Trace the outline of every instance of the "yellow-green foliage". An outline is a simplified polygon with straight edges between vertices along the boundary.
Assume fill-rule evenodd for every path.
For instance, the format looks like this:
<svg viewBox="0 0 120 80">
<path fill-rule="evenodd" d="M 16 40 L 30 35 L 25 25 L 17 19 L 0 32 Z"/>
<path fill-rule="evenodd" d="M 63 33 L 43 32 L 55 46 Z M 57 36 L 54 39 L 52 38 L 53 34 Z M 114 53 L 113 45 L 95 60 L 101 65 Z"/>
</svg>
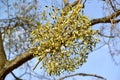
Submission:
<svg viewBox="0 0 120 80">
<path fill-rule="evenodd" d="M 42 62 L 42 68 L 44 68 L 49 75 L 58 75 L 62 72 L 67 71 L 73 71 L 85 62 L 86 62 L 87 57 L 89 52 L 91 52 L 93 48 L 93 46 L 95 46 L 98 41 L 97 36 L 98 31 L 92 29 L 90 25 L 90 21 L 87 17 L 82 14 L 80 14 L 82 8 L 81 7 L 79 4 L 72 8 L 70 6 L 65 8 L 64 10 L 58 11 L 59 13 L 54 9 L 54 12 L 49 13 L 50 15 L 49 19 L 43 19 L 47 21 L 45 22 L 40 24 L 42 25 L 38 25 L 36 29 L 35 29 L 31 32 L 33 44 L 34 50 L 33 48 L 34 56 L 35 56 L 39 58 Z M 50 22 L 50 21 L 51 17 L 53 21 Z M 47 13 L 46 15 L 48 15 Z"/>
</svg>

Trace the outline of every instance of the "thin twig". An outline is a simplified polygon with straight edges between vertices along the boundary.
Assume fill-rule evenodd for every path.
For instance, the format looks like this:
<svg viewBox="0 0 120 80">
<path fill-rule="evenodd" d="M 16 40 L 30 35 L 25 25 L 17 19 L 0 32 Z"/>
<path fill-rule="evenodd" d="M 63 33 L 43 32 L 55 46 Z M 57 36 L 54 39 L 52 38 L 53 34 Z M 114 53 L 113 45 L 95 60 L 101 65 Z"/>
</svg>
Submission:
<svg viewBox="0 0 120 80">
<path fill-rule="evenodd" d="M 105 80 L 108 80 L 103 77 L 95 74 L 93 74 L 81 73 L 78 73 L 74 74 L 62 77 L 57 80 L 65 80 L 63 79 L 75 76 L 90 76 L 98 78 Z"/>
<path fill-rule="evenodd" d="M 107 38 L 115 38 L 115 36 L 108 36 L 101 33 L 98 33 L 99 35 Z"/>
<path fill-rule="evenodd" d="M 41 61 L 42 60 L 39 60 L 34 67 L 33 70 L 35 70 L 38 65 Z"/>
<path fill-rule="evenodd" d="M 21 80 L 23 79 L 18 78 L 12 71 L 11 73 L 16 80 Z"/>
<path fill-rule="evenodd" d="M 109 2 L 113 10 L 116 11 L 117 10 L 115 6 L 113 5 L 112 0 L 109 0 Z"/>
</svg>

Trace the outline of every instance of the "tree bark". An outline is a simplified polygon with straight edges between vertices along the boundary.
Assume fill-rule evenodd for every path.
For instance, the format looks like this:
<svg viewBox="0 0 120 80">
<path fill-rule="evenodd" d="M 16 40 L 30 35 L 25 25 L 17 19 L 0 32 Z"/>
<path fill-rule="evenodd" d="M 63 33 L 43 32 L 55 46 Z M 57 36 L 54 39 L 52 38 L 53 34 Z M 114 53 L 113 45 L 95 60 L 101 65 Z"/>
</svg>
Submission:
<svg viewBox="0 0 120 80">
<path fill-rule="evenodd" d="M 10 61 L 6 61 L 6 63 L 2 69 L 1 68 L 0 75 L 0 79 L 3 79 L 4 80 L 4 79 L 6 76 L 8 74 L 13 71 L 13 70 L 17 68 L 26 62 L 33 58 L 33 54 L 31 53 L 29 52 L 31 51 L 27 51 L 18 56 L 14 59 Z"/>
<path fill-rule="evenodd" d="M 91 20 L 91 25 L 93 25 L 101 23 L 111 23 L 113 19 L 113 23 L 114 22 L 116 22 L 116 23 L 120 22 L 120 20 L 114 20 L 116 18 L 120 15 L 120 10 L 118 10 L 116 11 L 110 15 L 102 18 L 99 18 Z"/>
<path fill-rule="evenodd" d="M 3 45 L 2 34 L 0 30 L 0 72 L 2 70 L 7 60 L 6 57 Z M 0 80 L 4 80 L 4 78 L 2 77 L 0 77 Z"/>
</svg>

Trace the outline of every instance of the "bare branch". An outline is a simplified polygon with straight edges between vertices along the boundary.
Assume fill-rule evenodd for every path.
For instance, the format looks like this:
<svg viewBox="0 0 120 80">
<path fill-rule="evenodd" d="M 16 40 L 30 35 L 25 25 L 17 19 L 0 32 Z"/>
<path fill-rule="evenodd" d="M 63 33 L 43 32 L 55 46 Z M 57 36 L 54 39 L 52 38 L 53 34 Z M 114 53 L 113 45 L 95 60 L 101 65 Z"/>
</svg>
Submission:
<svg viewBox="0 0 120 80">
<path fill-rule="evenodd" d="M 65 80 L 63 79 L 75 76 L 90 76 L 98 78 L 105 80 L 106 80 L 104 77 L 96 75 L 97 74 L 91 74 L 81 73 L 78 73 L 74 74 L 62 77 L 57 80 Z"/>
<path fill-rule="evenodd" d="M 27 51 L 18 56 L 14 59 L 12 61 L 8 61 L 5 65 L 0 72 L 0 78 L 3 78 L 3 80 L 5 76 L 13 70 L 20 66 L 24 63 L 33 58 L 33 54 L 31 53 L 29 52 L 31 51 Z"/>
<path fill-rule="evenodd" d="M 85 1 L 81 4 L 83 4 L 83 9 L 85 6 L 85 4 L 87 0 L 83 0 Z"/>
<path fill-rule="evenodd" d="M 108 16 L 101 18 L 91 20 L 91 25 L 93 25 L 101 23 L 111 23 L 111 19 L 113 19 L 119 16 L 120 14 L 120 10 L 117 11 Z M 113 22 L 119 22 L 120 20 L 116 20 Z"/>
<path fill-rule="evenodd" d="M 35 70 L 38 65 L 41 61 L 42 60 L 39 60 L 34 67 L 33 70 Z"/>
<path fill-rule="evenodd" d="M 109 0 L 109 2 L 113 10 L 116 11 L 117 10 L 115 6 L 113 5 L 112 0 Z"/>
<path fill-rule="evenodd" d="M 18 78 L 12 71 L 11 73 L 16 80 L 21 80 L 23 79 Z"/>
<path fill-rule="evenodd" d="M 107 38 L 115 38 L 115 36 L 108 36 L 101 33 L 98 33 L 99 35 Z"/>
<path fill-rule="evenodd" d="M 4 67 L 6 60 L 7 62 L 6 56 L 3 45 L 2 34 L 0 30 L 0 70 Z"/>
</svg>

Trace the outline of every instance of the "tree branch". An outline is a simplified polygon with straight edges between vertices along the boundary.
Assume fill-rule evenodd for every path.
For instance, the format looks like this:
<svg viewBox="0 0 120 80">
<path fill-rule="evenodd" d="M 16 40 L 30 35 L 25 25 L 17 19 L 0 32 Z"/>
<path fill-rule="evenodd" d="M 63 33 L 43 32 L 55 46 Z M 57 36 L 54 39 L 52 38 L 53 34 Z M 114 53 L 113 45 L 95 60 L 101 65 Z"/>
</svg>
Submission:
<svg viewBox="0 0 120 80">
<path fill-rule="evenodd" d="M 65 80 L 63 79 L 75 76 L 90 76 L 98 78 L 105 80 L 106 80 L 104 77 L 96 75 L 97 74 L 91 74 L 81 73 L 78 73 L 74 74 L 62 77 L 57 80 Z"/>
<path fill-rule="evenodd" d="M 108 36 L 101 33 L 98 33 L 99 35 L 107 38 L 115 38 L 115 36 L 110 36 L 112 35 Z"/>
<path fill-rule="evenodd" d="M 14 59 L 12 61 L 8 61 L 5 65 L 0 72 L 0 79 L 3 78 L 4 79 L 6 75 L 15 69 L 20 66 L 24 63 L 33 58 L 33 54 L 31 53 L 29 52 L 31 51 L 27 51 L 18 56 Z"/>
<path fill-rule="evenodd" d="M 113 5 L 112 0 L 109 0 L 109 2 L 113 10 L 116 11 L 117 9 L 115 8 L 117 7 Z"/>
<path fill-rule="evenodd" d="M 21 80 L 23 79 L 18 78 L 12 71 L 11 73 L 16 80 Z"/>
<path fill-rule="evenodd" d="M 2 34 L 0 30 L 0 70 L 3 68 L 6 62 L 7 61 L 6 56 L 3 45 Z"/>
<path fill-rule="evenodd" d="M 117 18 L 120 14 L 120 10 L 117 10 L 117 11 L 110 15 L 102 18 L 99 18 L 91 20 L 91 25 L 93 25 L 101 23 L 111 23 L 111 19 Z M 114 22 L 119 22 L 120 20 L 114 20 Z"/>
</svg>

